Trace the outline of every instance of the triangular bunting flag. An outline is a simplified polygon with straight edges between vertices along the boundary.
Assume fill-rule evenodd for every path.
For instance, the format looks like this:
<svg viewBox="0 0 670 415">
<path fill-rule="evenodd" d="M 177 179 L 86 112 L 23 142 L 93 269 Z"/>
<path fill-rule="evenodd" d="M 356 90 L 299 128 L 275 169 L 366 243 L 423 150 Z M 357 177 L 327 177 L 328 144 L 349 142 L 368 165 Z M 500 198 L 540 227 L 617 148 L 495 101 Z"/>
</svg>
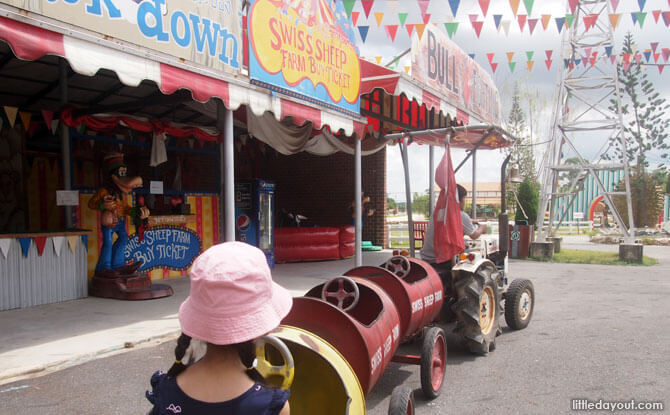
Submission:
<svg viewBox="0 0 670 415">
<path fill-rule="evenodd" d="M 498 65 L 498 63 L 495 63 L 491 62 L 490 65 L 493 73 L 495 73 Z"/>
<path fill-rule="evenodd" d="M 611 46 L 606 46 L 605 49 L 605 51 L 608 58 L 612 53 L 612 49 L 613 47 Z"/>
<path fill-rule="evenodd" d="M 532 14 L 532 10 L 534 2 L 534 0 L 524 0 L 524 4 L 526 8 L 527 12 L 528 17 L 529 16 Z"/>
<path fill-rule="evenodd" d="M 474 53 L 468 53 L 468 55 L 472 60 L 476 60 L 475 59 L 476 54 Z"/>
<path fill-rule="evenodd" d="M 663 72 L 664 66 L 665 65 L 657 65 L 659 72 L 660 75 Z"/>
<path fill-rule="evenodd" d="M 609 56 L 611 63 L 612 64 L 614 64 L 615 58 L 616 60 L 616 55 L 613 54 Z"/>
<path fill-rule="evenodd" d="M 577 6 L 579 2 L 579 0 L 568 0 L 568 3 L 572 14 L 574 14 Z"/>
<path fill-rule="evenodd" d="M 670 48 L 662 48 L 662 55 L 665 63 L 666 61 L 666 64 L 670 56 Z"/>
<path fill-rule="evenodd" d="M 550 70 L 552 64 L 552 60 L 551 59 L 547 59 L 546 61 L 545 59 L 545 63 L 548 71 L 549 70 Z"/>
<path fill-rule="evenodd" d="M 417 0 L 417 2 L 418 4 L 422 15 L 426 13 L 428 7 L 430 2 L 430 0 Z"/>
<path fill-rule="evenodd" d="M 529 61 L 528 60 L 527 65 L 529 72 L 533 70 L 532 69 L 534 65 L 534 61 Z"/>
<path fill-rule="evenodd" d="M 642 57 L 642 55 L 640 54 L 635 54 L 634 60 L 635 58 L 635 63 L 639 65 L 641 61 Z"/>
<path fill-rule="evenodd" d="M 59 124 L 59 120 L 57 119 L 53 119 L 51 125 L 51 130 L 52 134 L 56 134 L 57 129 L 58 129 Z"/>
<path fill-rule="evenodd" d="M 509 29 L 511 24 L 511 20 L 503 20 L 501 23 L 501 25 L 506 36 L 510 35 L 509 34 Z"/>
<path fill-rule="evenodd" d="M 655 52 L 656 52 L 659 42 L 650 42 L 650 46 L 652 51 Z"/>
<path fill-rule="evenodd" d="M 21 118 L 22 124 L 26 130 L 29 128 L 32 115 L 30 112 L 23 111 L 19 111 L 19 117 Z"/>
<path fill-rule="evenodd" d="M 47 127 L 50 127 L 53 119 L 54 112 L 49 110 L 42 110 L 41 112 Z"/>
<path fill-rule="evenodd" d="M 541 17 L 541 18 L 543 29 L 544 30 L 546 31 L 548 26 L 551 19 L 551 14 L 543 14 Z"/>
<path fill-rule="evenodd" d="M 471 23 L 475 22 L 476 20 L 477 22 L 478 14 L 469 14 L 469 19 Z"/>
<path fill-rule="evenodd" d="M 585 48 L 584 49 L 585 53 L 587 57 L 592 55 L 591 54 L 592 47 L 587 47 Z"/>
<path fill-rule="evenodd" d="M 408 14 L 409 13 L 398 13 L 398 17 L 401 27 L 404 27 Z"/>
<path fill-rule="evenodd" d="M 660 53 L 653 53 L 654 62 L 657 63 L 660 56 Z"/>
<path fill-rule="evenodd" d="M 370 17 L 369 16 L 374 0 L 361 0 L 361 4 L 364 10 L 364 11 L 366 18 L 366 19 Z"/>
<path fill-rule="evenodd" d="M 82 234 L 81 237 L 83 245 L 88 252 L 88 235 L 86 234 Z"/>
<path fill-rule="evenodd" d="M 384 13 L 382 12 L 376 12 L 374 13 L 377 24 L 377 27 L 380 27 L 382 21 L 384 16 Z"/>
<path fill-rule="evenodd" d="M 509 64 L 512 60 L 515 52 L 506 52 L 507 58 L 508 58 L 508 62 Z"/>
<path fill-rule="evenodd" d="M 573 61 L 574 65 L 577 66 L 581 63 L 582 59 L 581 61 L 581 58 L 575 58 Z"/>
<path fill-rule="evenodd" d="M 490 4 L 490 0 L 479 0 L 479 4 L 482 11 L 484 17 L 486 17 L 487 16 L 488 8 Z"/>
<path fill-rule="evenodd" d="M 404 66 L 404 71 L 405 69 L 406 74 L 409 74 L 410 68 L 410 66 Z"/>
<path fill-rule="evenodd" d="M 645 61 L 648 63 L 651 58 L 652 52 L 651 50 L 647 50 L 649 51 L 644 51 L 643 54 L 645 58 Z"/>
<path fill-rule="evenodd" d="M 397 34 L 398 25 L 387 25 L 383 27 L 385 27 L 385 30 L 392 42 L 395 40 L 396 32 Z"/>
<path fill-rule="evenodd" d="M 517 20 L 519 25 L 520 30 L 522 33 L 526 22 L 526 20 L 527 16 L 522 14 L 518 14 L 517 16 Z"/>
<path fill-rule="evenodd" d="M 513 73 L 515 68 L 516 62 L 509 62 L 510 73 L 511 72 Z"/>
<path fill-rule="evenodd" d="M 426 25 L 427 24 L 416 24 L 415 27 L 419 39 L 421 39 L 425 29 Z"/>
<path fill-rule="evenodd" d="M 360 36 L 363 43 L 365 43 L 368 34 L 369 28 L 369 26 L 358 26 Z"/>
<path fill-rule="evenodd" d="M 18 108 L 16 107 L 8 106 L 4 106 L 4 109 L 7 117 L 10 124 L 11 128 L 14 128 L 15 123 L 17 114 L 18 112 Z"/>
<path fill-rule="evenodd" d="M 352 21 L 353 26 L 357 26 L 357 21 L 360 15 L 360 12 L 352 12 L 352 17 L 351 15 Z"/>
<path fill-rule="evenodd" d="M 619 0 L 611 0 L 610 2 L 612 6 L 612 11 L 615 13 L 619 3 Z"/>
<path fill-rule="evenodd" d="M 52 238 L 54 249 L 56 256 L 60 256 L 61 251 L 64 240 L 65 242 L 65 237 L 63 236 L 54 236 Z"/>
<path fill-rule="evenodd" d="M 617 26 L 620 18 L 620 14 L 609 14 L 609 16 L 610 22 L 614 30 Z"/>
<path fill-rule="evenodd" d="M 515 17 L 517 15 L 518 9 L 520 2 L 520 0 L 509 0 L 510 6 Z"/>
<path fill-rule="evenodd" d="M 530 34 L 532 35 L 533 32 L 539 19 L 535 18 L 531 19 L 528 19 L 528 23 Z"/>
<path fill-rule="evenodd" d="M 75 253 L 78 239 L 79 239 L 79 236 L 77 235 L 71 235 L 66 237 L 67 239 L 69 248 L 72 253 Z"/>
<path fill-rule="evenodd" d="M 534 51 L 526 51 L 527 61 L 531 61 L 534 54 Z"/>
<path fill-rule="evenodd" d="M 18 237 L 21 248 L 23 256 L 27 258 L 31 242 L 32 242 L 32 238 L 28 237 L 26 238 L 19 238 Z"/>
<path fill-rule="evenodd" d="M 422 14 L 422 19 L 424 23 L 424 24 L 428 24 L 430 22 L 431 14 Z"/>
<path fill-rule="evenodd" d="M 44 251 L 44 248 L 46 244 L 47 237 L 45 236 L 42 236 L 38 237 L 34 237 L 35 243 L 38 251 L 38 255 L 41 257 Z"/>
<path fill-rule="evenodd" d="M 647 13 L 645 12 L 636 12 L 635 15 L 637 15 L 637 20 L 640 26 L 640 28 L 643 28 Z"/>
<path fill-rule="evenodd" d="M 589 61 L 592 67 L 594 66 L 597 60 L 597 53 L 593 53 L 595 54 L 589 58 Z"/>
<path fill-rule="evenodd" d="M 487 58 L 489 63 L 491 63 L 494 57 L 495 53 L 489 52 L 491 53 L 486 53 Z"/>
<path fill-rule="evenodd" d="M 667 28 L 670 24 L 670 11 L 664 11 L 662 14 L 663 19 L 664 23 L 666 26 Z"/>
<path fill-rule="evenodd" d="M 638 3 L 640 11 L 643 11 L 644 7 L 646 3 L 646 0 L 638 0 Z"/>
<path fill-rule="evenodd" d="M 0 240 L 0 251 L 3 255 L 6 259 L 13 239 L 7 238 L 3 238 L 1 239 Z"/>
<path fill-rule="evenodd" d="M 565 19 L 566 28 L 570 28 L 572 25 L 574 19 L 574 15 L 572 14 L 566 14 L 565 17 L 566 21 Z"/>
<path fill-rule="evenodd" d="M 493 15 L 495 27 L 496 27 L 496 30 L 499 30 L 500 24 L 502 17 L 502 15 L 498 14 L 494 15 Z"/>
<path fill-rule="evenodd" d="M 483 25 L 483 21 L 475 21 L 477 22 L 472 22 L 472 25 L 475 31 L 477 38 L 479 38 Z"/>
<path fill-rule="evenodd" d="M 653 10 L 652 13 L 653 16 L 656 24 L 658 24 L 658 21 L 661 14 L 661 10 Z"/>
<path fill-rule="evenodd" d="M 555 20 L 558 32 L 560 34 L 565 24 L 565 17 L 556 17 Z"/>
<path fill-rule="evenodd" d="M 381 56 L 375 56 L 375 60 L 377 64 L 381 64 L 381 62 L 383 57 Z"/>
<path fill-rule="evenodd" d="M 553 50 L 545 50 L 545 54 L 547 59 L 551 59 L 553 52 Z"/>
<path fill-rule="evenodd" d="M 346 12 L 349 17 L 351 17 L 353 8 L 355 3 L 355 0 L 343 0 L 343 4 Z"/>
<path fill-rule="evenodd" d="M 460 0 L 449 0 L 450 9 L 451 9 L 453 17 L 456 17 L 458 8 L 459 8 Z"/>
<path fill-rule="evenodd" d="M 405 27 L 407 31 L 409 36 L 411 37 L 414 30 L 414 24 L 406 24 Z"/>
</svg>

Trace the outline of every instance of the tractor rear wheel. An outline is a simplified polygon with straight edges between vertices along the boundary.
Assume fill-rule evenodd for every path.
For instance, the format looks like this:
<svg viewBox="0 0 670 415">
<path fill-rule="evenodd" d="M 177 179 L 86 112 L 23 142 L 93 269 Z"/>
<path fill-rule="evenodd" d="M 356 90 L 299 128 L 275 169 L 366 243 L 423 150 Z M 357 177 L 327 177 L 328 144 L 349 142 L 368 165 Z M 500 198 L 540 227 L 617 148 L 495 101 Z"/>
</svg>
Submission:
<svg viewBox="0 0 670 415">
<path fill-rule="evenodd" d="M 452 308 L 459 319 L 455 329 L 464 344 L 472 353 L 484 355 L 495 349 L 495 340 L 500 328 L 500 306 L 501 296 L 499 288 L 495 281 L 495 272 L 492 267 L 483 266 L 479 268 L 474 274 L 466 273 L 461 273 L 454 285 L 456 291 L 457 299 Z"/>
<path fill-rule="evenodd" d="M 527 327 L 532 317 L 534 306 L 534 288 L 532 282 L 526 279 L 515 279 L 509 286 L 505 295 L 505 320 L 510 328 L 516 330 L 520 330 Z"/>
<path fill-rule="evenodd" d="M 401 384 L 393 389 L 389 405 L 388 415 L 414 415 L 414 400 L 412 388 Z"/>
</svg>

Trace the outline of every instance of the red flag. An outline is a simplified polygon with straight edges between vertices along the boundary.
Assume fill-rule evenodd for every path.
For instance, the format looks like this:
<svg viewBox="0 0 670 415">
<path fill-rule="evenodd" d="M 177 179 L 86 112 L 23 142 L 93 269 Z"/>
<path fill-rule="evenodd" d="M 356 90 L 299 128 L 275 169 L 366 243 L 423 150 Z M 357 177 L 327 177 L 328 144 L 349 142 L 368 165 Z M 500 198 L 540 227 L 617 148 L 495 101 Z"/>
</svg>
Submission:
<svg viewBox="0 0 670 415">
<path fill-rule="evenodd" d="M 457 192 L 457 187 L 451 159 L 449 146 L 447 146 L 443 157 L 436 170 L 435 177 L 435 181 L 441 190 L 433 213 L 434 229 L 434 243 L 436 259 L 436 263 L 440 263 L 450 261 L 454 255 L 461 253 L 465 250 L 460 208 Z"/>
</svg>

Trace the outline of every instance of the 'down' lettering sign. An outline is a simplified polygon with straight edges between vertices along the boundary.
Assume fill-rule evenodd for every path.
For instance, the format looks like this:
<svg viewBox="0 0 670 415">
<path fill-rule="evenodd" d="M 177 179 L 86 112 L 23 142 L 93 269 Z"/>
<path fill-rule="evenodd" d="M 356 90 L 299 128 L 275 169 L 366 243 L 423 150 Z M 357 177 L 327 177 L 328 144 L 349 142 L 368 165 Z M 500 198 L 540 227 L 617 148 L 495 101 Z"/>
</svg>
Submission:
<svg viewBox="0 0 670 415">
<path fill-rule="evenodd" d="M 176 270 L 183 270 L 189 267 L 197 255 L 201 252 L 202 246 L 201 240 L 195 232 L 187 228 L 172 226 L 159 226 L 145 231 L 142 242 L 139 242 L 137 234 L 131 235 L 125 251 L 125 257 L 126 261 L 132 260 L 145 262 L 139 270 L 146 271 L 156 268 L 164 268 Z"/>
</svg>

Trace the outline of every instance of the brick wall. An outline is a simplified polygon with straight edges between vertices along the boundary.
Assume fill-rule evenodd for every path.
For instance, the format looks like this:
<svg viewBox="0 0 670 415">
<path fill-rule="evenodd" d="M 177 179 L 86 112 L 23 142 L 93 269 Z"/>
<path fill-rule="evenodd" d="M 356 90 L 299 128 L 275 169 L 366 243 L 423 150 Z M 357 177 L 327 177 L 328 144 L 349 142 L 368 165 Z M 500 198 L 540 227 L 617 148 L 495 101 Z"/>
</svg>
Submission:
<svg viewBox="0 0 670 415">
<path fill-rule="evenodd" d="M 303 153 L 287 156 L 268 150 L 273 154 L 266 158 L 265 173 L 264 178 L 276 182 L 276 211 L 283 209 L 293 213 L 299 213 L 308 217 L 306 225 L 336 226 L 353 223 L 349 206 L 354 198 L 354 156 L 340 153 L 329 156 L 319 156 Z M 386 227 L 384 221 L 384 213 L 386 209 L 385 189 L 386 185 L 386 148 L 374 154 L 362 157 L 362 187 L 365 194 L 370 196 L 372 202 L 367 206 L 375 209 L 375 215 L 365 218 L 363 233 L 363 240 L 371 240 L 373 244 L 385 246 L 386 236 Z"/>
</svg>

